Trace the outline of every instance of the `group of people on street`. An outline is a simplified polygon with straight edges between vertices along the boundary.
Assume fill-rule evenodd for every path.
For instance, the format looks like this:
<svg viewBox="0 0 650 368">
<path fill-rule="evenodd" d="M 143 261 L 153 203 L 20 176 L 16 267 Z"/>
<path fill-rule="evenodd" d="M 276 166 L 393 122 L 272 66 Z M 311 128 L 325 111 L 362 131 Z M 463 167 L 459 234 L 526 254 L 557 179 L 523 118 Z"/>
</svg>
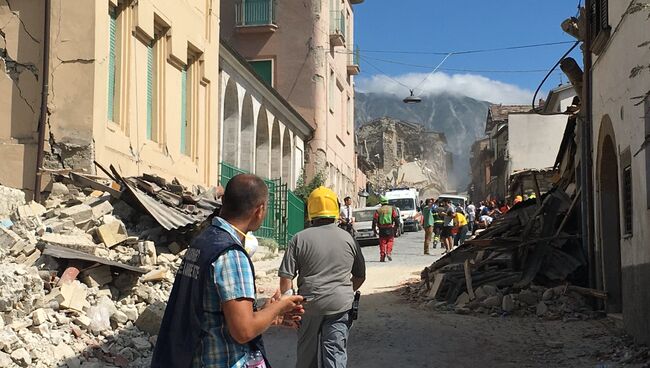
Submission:
<svg viewBox="0 0 650 368">
<path fill-rule="evenodd" d="M 358 311 L 358 290 L 365 280 L 365 261 L 359 245 L 349 233 L 340 227 L 341 212 L 336 194 L 328 188 L 318 187 L 308 197 L 307 210 L 312 226 L 295 235 L 289 243 L 279 270 L 280 287 L 264 305 L 258 307 L 254 266 L 251 258 L 258 240 L 251 234 L 261 226 L 268 208 L 268 190 L 264 182 L 256 175 L 242 174 L 234 177 L 227 184 L 219 213 L 190 244 L 177 273 L 160 328 L 151 367 L 270 368 L 261 335 L 272 326 L 284 326 L 298 330 L 297 356 L 296 368 L 344 368 L 347 364 L 347 340 L 349 331 Z M 297 277 L 298 290 L 294 291 L 294 281 Z M 347 197 L 345 203 L 350 206 Z"/>
<path fill-rule="evenodd" d="M 423 225 L 425 233 L 424 248 L 424 254 L 429 256 L 431 247 L 436 248 L 440 245 L 440 247 L 445 249 L 444 253 L 450 252 L 454 246 L 461 245 L 467 236 L 469 229 L 469 221 L 465 214 L 465 209 L 459 206 L 455 206 L 452 202 L 446 199 L 441 199 L 437 201 L 432 198 L 427 198 L 421 209 L 423 216 Z"/>
</svg>

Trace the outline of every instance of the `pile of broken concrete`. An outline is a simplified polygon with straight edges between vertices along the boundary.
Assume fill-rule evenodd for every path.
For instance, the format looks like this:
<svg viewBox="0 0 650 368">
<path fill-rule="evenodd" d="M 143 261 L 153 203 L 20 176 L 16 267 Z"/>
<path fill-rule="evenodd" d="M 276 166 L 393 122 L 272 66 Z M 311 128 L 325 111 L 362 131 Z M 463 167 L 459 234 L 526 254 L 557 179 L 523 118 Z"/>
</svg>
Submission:
<svg viewBox="0 0 650 368">
<path fill-rule="evenodd" d="M 44 205 L 26 201 L 22 191 L 0 186 L 0 335 L 0 367 L 148 367 L 160 322 L 175 273 L 179 266 L 191 233 L 165 230 L 150 214 L 115 197 L 114 193 L 76 186 L 69 181 L 52 183 Z"/>
<path fill-rule="evenodd" d="M 577 289 L 569 284 L 550 287 L 532 284 L 524 290 L 516 290 L 510 286 L 501 288 L 491 285 L 483 285 L 474 290 L 473 298 L 466 292 L 461 293 L 454 302 L 436 300 L 427 289 L 424 282 L 417 285 L 408 286 L 403 292 L 413 300 L 419 302 L 422 308 L 453 312 L 460 314 L 487 314 L 494 317 L 501 316 L 535 316 L 548 320 L 562 320 L 566 322 L 591 319 L 601 317 L 602 313 L 594 311 L 585 295 L 583 289 Z"/>
</svg>

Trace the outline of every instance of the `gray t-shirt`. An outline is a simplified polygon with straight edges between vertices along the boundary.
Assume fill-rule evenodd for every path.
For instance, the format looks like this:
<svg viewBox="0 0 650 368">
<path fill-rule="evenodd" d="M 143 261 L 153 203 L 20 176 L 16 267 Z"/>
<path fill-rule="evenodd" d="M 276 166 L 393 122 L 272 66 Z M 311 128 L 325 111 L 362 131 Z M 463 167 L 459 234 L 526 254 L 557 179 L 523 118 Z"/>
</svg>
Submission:
<svg viewBox="0 0 650 368">
<path fill-rule="evenodd" d="M 308 298 L 305 308 L 309 308 L 310 313 L 329 315 L 343 312 L 351 308 L 354 296 L 351 279 L 351 275 L 361 278 L 365 277 L 365 261 L 359 245 L 350 234 L 340 228 L 334 223 L 321 226 L 308 228 L 295 235 L 289 243 L 277 275 L 284 278 L 293 279 L 297 276 L 298 294 Z"/>
</svg>

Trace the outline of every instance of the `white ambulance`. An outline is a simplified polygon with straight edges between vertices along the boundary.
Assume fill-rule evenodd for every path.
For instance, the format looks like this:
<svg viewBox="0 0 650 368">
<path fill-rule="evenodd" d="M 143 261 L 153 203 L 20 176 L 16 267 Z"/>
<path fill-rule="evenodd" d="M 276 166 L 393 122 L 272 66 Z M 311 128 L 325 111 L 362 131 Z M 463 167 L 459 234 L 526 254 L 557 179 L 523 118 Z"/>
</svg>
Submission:
<svg viewBox="0 0 650 368">
<path fill-rule="evenodd" d="M 388 200 L 389 204 L 399 208 L 404 225 L 404 231 L 419 231 L 422 227 L 422 215 L 419 206 L 419 193 L 417 189 L 411 188 L 396 188 L 386 192 L 385 195 Z"/>
</svg>

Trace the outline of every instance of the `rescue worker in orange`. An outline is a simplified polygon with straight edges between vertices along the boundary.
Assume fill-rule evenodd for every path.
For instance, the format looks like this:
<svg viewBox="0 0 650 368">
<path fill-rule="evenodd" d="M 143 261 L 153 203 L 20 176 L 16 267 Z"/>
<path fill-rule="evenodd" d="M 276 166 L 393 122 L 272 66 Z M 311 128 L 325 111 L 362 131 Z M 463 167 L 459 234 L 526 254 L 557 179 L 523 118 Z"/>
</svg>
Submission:
<svg viewBox="0 0 650 368">
<path fill-rule="evenodd" d="M 380 262 L 385 262 L 386 258 L 390 261 L 392 261 L 392 252 L 395 234 L 395 229 L 399 227 L 399 218 L 396 209 L 388 203 L 388 199 L 383 195 L 380 199 L 381 206 L 374 214 L 372 226 L 373 232 L 379 236 Z"/>
</svg>

